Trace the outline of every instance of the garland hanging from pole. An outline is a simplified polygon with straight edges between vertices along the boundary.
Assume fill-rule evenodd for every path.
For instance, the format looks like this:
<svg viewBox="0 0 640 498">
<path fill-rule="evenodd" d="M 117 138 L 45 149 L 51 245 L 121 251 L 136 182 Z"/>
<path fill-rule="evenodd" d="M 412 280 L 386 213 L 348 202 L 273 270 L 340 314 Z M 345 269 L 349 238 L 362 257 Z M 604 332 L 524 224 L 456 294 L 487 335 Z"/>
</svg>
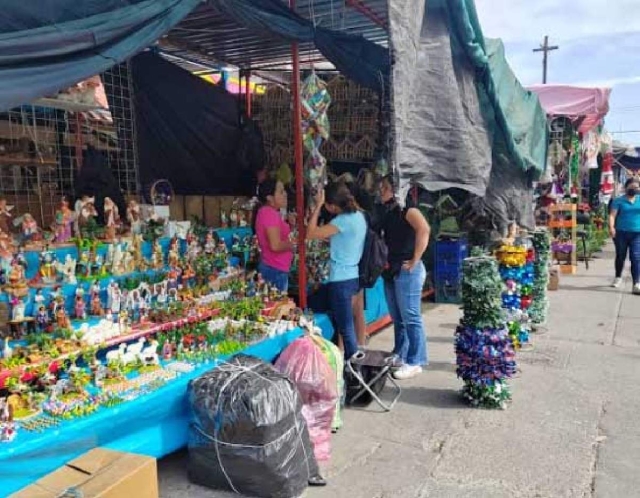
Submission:
<svg viewBox="0 0 640 498">
<path fill-rule="evenodd" d="M 501 298 L 503 286 L 495 259 L 490 257 L 476 257 L 466 259 L 463 264 L 462 296 L 464 315 L 456 331 L 455 347 L 457 362 L 457 374 L 464 382 L 462 393 L 472 406 L 491 408 L 505 408 L 511 397 L 510 389 L 506 381 L 514 375 L 516 368 L 515 353 L 504 321 Z"/>
<path fill-rule="evenodd" d="M 313 195 L 324 187 L 327 178 L 326 159 L 320 152 L 320 148 L 324 140 L 329 139 L 330 127 L 327 111 L 331 103 L 331 98 L 325 82 L 312 72 L 310 76 L 303 81 L 301 95 L 302 121 L 302 128 L 303 144 L 307 153 L 307 158 L 305 164 L 305 178 Z"/>
</svg>

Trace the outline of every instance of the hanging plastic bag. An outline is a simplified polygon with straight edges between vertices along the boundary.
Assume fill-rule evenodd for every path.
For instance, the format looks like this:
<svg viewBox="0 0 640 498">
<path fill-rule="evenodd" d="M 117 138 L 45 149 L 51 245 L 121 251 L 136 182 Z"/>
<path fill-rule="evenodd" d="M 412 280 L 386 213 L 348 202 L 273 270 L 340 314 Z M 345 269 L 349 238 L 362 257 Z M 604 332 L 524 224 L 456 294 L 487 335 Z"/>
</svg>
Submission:
<svg viewBox="0 0 640 498">
<path fill-rule="evenodd" d="M 344 392 L 344 355 L 337 346 L 330 341 L 319 335 L 313 334 L 311 337 L 316 345 L 318 346 L 336 375 L 338 399 L 336 403 L 336 407 L 332 423 L 332 430 L 335 431 L 343 427 L 342 413 Z"/>
<path fill-rule="evenodd" d="M 275 364 L 275 368 L 289 377 L 297 387 L 303 402 L 302 412 L 307 422 L 308 428 L 317 461 L 327 461 L 330 457 L 330 448 L 331 428 L 338 396 L 336 376 L 320 349 L 310 337 L 304 337 L 295 341 L 284 350 Z"/>
</svg>

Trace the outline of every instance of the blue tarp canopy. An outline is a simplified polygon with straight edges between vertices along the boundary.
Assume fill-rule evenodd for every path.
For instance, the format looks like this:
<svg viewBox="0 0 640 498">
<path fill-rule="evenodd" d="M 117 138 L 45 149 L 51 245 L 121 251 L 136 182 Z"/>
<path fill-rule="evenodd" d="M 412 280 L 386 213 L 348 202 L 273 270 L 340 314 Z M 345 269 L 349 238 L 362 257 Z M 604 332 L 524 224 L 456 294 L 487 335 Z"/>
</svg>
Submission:
<svg viewBox="0 0 640 498">
<path fill-rule="evenodd" d="M 152 44 L 192 11 L 201 0 L 3 0 L 0 18 L 0 110 L 6 110 L 55 93 L 93 75 L 99 74 L 132 56 Z"/>
</svg>

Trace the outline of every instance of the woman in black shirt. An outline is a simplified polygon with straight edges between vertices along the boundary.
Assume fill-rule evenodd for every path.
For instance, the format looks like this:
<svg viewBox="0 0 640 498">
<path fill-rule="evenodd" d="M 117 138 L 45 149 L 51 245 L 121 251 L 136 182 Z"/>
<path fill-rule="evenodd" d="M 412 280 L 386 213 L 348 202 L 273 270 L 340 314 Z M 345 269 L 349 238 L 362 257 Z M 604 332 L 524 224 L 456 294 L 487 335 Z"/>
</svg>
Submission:
<svg viewBox="0 0 640 498">
<path fill-rule="evenodd" d="M 417 208 L 402 208 L 397 202 L 394 196 L 393 176 L 389 175 L 382 179 L 380 186 L 380 196 L 385 208 L 384 214 L 378 225 L 388 247 L 388 268 L 385 272 L 385 292 L 390 314 L 394 323 L 395 341 L 394 352 L 399 368 L 393 373 L 396 379 L 409 379 L 419 374 L 428 362 L 426 339 L 421 309 L 422 290 L 426 277 L 426 270 L 421 259 L 428 245 L 430 233 L 429 223 Z"/>
</svg>

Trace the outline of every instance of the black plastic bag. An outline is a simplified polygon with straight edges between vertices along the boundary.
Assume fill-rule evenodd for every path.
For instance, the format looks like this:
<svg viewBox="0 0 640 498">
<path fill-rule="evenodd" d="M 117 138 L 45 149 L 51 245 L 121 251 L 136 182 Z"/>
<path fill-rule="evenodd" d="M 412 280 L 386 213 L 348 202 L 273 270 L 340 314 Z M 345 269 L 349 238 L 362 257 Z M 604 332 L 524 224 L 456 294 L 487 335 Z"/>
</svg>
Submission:
<svg viewBox="0 0 640 498">
<path fill-rule="evenodd" d="M 189 437 L 189 478 L 194 483 L 216 489 L 225 489 L 249 496 L 281 498 L 299 497 L 307 487 L 309 478 L 319 474 L 306 423 L 301 411 L 302 404 L 296 387 L 286 376 L 275 371 L 272 366 L 250 356 L 239 355 L 190 382 L 188 392 L 192 415 Z"/>
</svg>

